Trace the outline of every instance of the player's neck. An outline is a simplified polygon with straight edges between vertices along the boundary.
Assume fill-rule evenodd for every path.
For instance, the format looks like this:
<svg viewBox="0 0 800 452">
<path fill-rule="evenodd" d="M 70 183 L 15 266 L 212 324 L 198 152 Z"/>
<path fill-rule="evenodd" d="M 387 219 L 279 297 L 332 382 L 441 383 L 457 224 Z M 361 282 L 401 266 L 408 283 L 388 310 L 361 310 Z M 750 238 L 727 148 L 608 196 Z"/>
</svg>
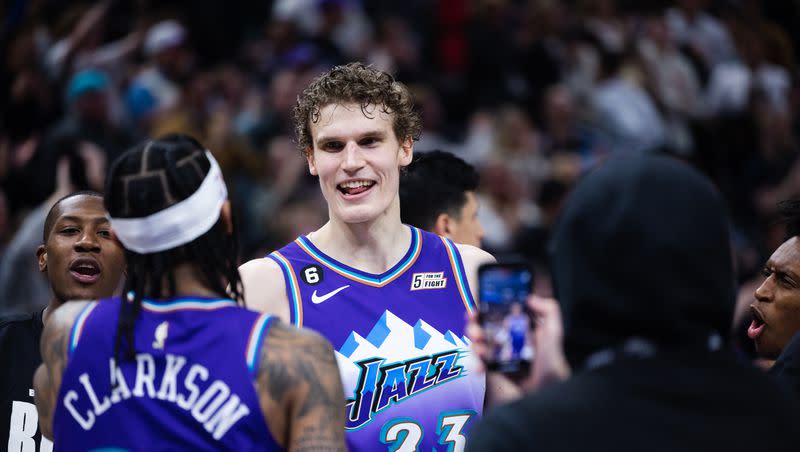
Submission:
<svg viewBox="0 0 800 452">
<path fill-rule="evenodd" d="M 201 278 L 197 266 L 187 263 L 176 266 L 174 270 L 175 284 L 175 297 L 188 296 L 205 296 L 210 297 L 225 296 L 224 294 L 220 294 L 207 287 Z M 163 284 L 165 289 L 169 286 L 165 277 Z M 164 289 L 163 293 L 169 292 Z"/>
<path fill-rule="evenodd" d="M 370 222 L 350 224 L 339 221 L 333 218 L 320 229 L 310 234 L 309 238 L 316 247 L 329 256 L 344 264 L 370 273 L 379 274 L 389 269 L 403 257 L 410 246 L 411 236 L 409 228 L 401 223 L 397 214 L 397 218 L 386 217 Z"/>
</svg>

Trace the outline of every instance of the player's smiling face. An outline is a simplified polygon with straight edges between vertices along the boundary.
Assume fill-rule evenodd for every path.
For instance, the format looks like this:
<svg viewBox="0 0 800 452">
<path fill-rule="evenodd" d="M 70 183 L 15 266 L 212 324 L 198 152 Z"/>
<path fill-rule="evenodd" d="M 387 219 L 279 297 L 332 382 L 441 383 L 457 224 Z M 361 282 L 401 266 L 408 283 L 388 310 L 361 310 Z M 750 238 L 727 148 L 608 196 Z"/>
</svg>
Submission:
<svg viewBox="0 0 800 452">
<path fill-rule="evenodd" d="M 399 219 L 399 203 L 398 192 L 400 167 L 408 165 L 412 159 L 413 143 L 410 137 L 401 142 L 394 133 L 392 116 L 374 105 L 369 105 L 362 111 L 360 104 L 330 104 L 321 109 L 318 120 L 311 124 L 313 147 L 306 154 L 311 175 L 319 176 L 321 189 L 328 204 L 330 216 L 346 223 L 360 223 L 372 221 L 395 210 Z"/>
</svg>

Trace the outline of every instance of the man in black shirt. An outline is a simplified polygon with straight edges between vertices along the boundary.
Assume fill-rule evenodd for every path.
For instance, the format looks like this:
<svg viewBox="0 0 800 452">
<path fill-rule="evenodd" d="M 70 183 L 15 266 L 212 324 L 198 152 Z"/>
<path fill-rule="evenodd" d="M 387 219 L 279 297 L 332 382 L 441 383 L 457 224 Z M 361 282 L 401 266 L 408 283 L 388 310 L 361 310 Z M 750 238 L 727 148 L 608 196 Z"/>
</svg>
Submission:
<svg viewBox="0 0 800 452">
<path fill-rule="evenodd" d="M 76 192 L 57 201 L 49 212 L 44 225 L 43 242 L 36 254 L 40 271 L 46 272 L 52 291 L 51 301 L 44 310 L 29 314 L 0 318 L 0 450 L 31 452 L 52 450 L 52 444 L 40 434 L 32 384 L 34 372 L 42 362 L 39 348 L 41 332 L 50 312 L 68 300 L 93 299 L 111 296 L 118 285 L 125 266 L 123 250 L 113 235 L 101 195 L 93 192 Z"/>
</svg>

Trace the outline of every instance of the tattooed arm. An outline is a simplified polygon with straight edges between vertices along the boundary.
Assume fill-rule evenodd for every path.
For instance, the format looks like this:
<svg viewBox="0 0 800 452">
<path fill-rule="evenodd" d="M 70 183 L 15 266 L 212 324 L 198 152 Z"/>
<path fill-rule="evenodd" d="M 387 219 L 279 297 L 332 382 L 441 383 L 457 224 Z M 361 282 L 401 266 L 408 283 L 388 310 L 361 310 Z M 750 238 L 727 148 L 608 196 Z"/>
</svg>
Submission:
<svg viewBox="0 0 800 452">
<path fill-rule="evenodd" d="M 77 316 L 89 302 L 85 301 L 75 301 L 66 303 L 51 313 L 44 327 L 40 344 L 40 350 L 43 362 L 34 374 L 34 386 L 35 402 L 39 416 L 39 422 L 43 436 L 53 440 L 53 417 L 63 372 L 66 366 L 68 344 L 71 328 Z"/>
<path fill-rule="evenodd" d="M 344 397 L 339 373 L 332 347 L 324 338 L 313 332 L 288 326 L 282 323 L 275 323 L 270 328 L 262 348 L 257 383 L 261 406 L 269 428 L 278 443 L 288 450 L 297 452 L 306 451 L 346 451 L 344 440 Z"/>
</svg>

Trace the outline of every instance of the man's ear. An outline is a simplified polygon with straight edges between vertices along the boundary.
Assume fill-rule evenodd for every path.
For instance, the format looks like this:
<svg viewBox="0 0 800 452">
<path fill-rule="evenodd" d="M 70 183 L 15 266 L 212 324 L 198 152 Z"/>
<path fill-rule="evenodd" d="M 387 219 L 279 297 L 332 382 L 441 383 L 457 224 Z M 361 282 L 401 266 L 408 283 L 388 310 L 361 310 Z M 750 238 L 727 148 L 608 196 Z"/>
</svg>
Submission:
<svg viewBox="0 0 800 452">
<path fill-rule="evenodd" d="M 308 165 L 310 174 L 317 177 L 318 174 L 315 163 L 313 149 L 313 148 L 309 146 L 305 149 L 304 153 L 307 160 Z"/>
<path fill-rule="evenodd" d="M 47 254 L 45 245 L 41 245 L 36 249 L 36 254 L 38 266 L 40 272 L 45 272 L 47 269 Z"/>
<path fill-rule="evenodd" d="M 400 166 L 404 167 L 408 165 L 412 162 L 413 156 L 413 148 L 414 142 L 411 136 L 409 136 L 401 143 L 400 152 Z"/>
<path fill-rule="evenodd" d="M 437 217 L 435 222 L 433 226 L 433 232 L 441 236 L 449 238 L 450 237 L 451 227 L 450 223 L 452 220 L 448 213 L 440 213 Z"/>
<path fill-rule="evenodd" d="M 231 205 L 230 201 L 226 199 L 223 204 L 221 208 L 220 216 L 222 220 L 225 230 L 226 234 L 231 235 L 233 234 L 233 222 L 231 209 Z"/>
</svg>

